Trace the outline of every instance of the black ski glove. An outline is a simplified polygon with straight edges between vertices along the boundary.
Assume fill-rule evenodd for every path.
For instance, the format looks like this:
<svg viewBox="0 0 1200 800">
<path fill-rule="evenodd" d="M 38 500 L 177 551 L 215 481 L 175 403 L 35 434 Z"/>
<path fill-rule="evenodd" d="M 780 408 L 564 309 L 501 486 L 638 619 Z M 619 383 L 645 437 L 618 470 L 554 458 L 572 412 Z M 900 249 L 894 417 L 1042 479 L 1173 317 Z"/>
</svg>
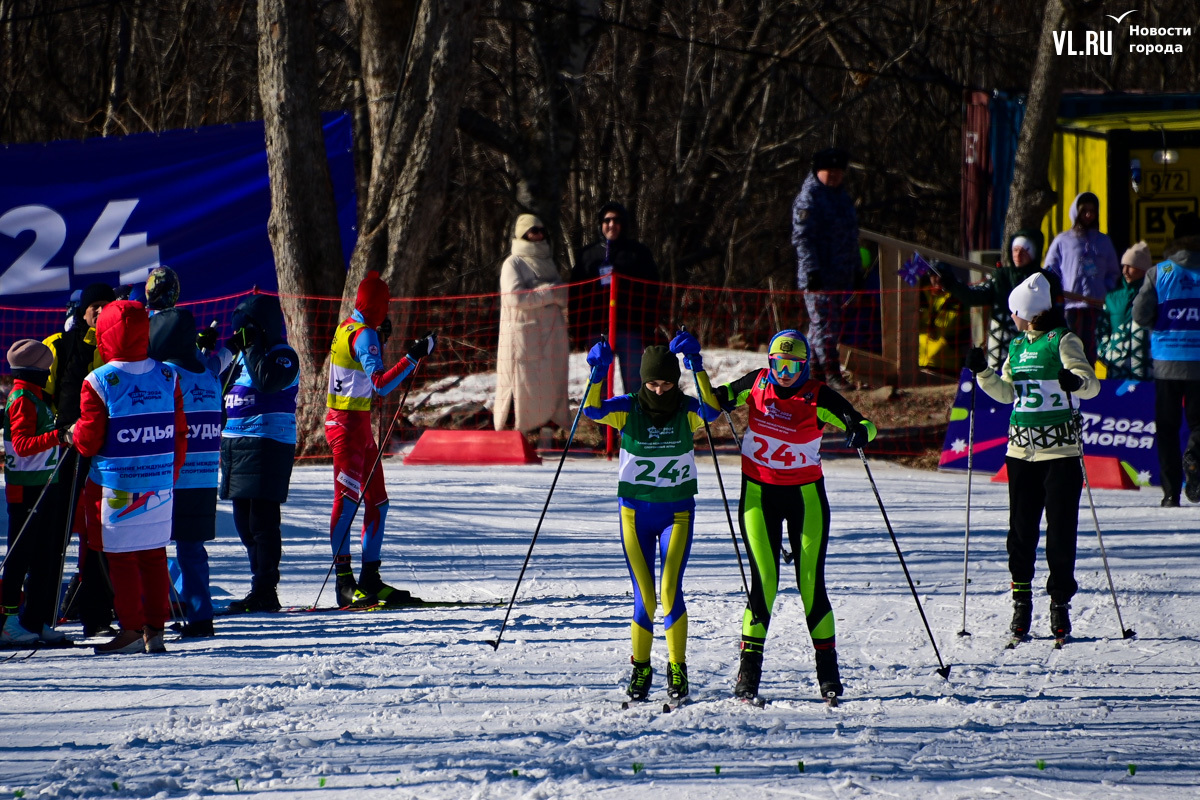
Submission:
<svg viewBox="0 0 1200 800">
<path fill-rule="evenodd" d="M 861 449 L 868 443 L 869 437 L 869 432 L 865 425 L 860 421 L 847 424 L 846 437 L 845 443 L 848 448 L 855 449 Z"/>
<path fill-rule="evenodd" d="M 1082 379 L 1066 368 L 1061 368 L 1058 374 L 1058 380 L 1062 388 L 1065 392 L 1072 393 L 1077 391 L 1085 383 Z"/>
<path fill-rule="evenodd" d="M 408 350 L 407 355 L 411 361 L 425 358 L 434 351 L 436 344 L 436 333 L 431 333 L 420 339 L 413 341 Z"/>
<path fill-rule="evenodd" d="M 207 352 L 211 352 L 216 350 L 218 341 L 217 329 L 213 327 L 209 327 L 201 330 L 197 333 L 196 342 L 198 348 Z"/>
<path fill-rule="evenodd" d="M 974 374 L 978 374 L 985 371 L 988 367 L 986 354 L 982 347 L 972 347 L 969 351 L 964 365 Z"/>
<path fill-rule="evenodd" d="M 387 343 L 393 331 L 393 326 L 389 317 L 385 317 L 384 321 L 377 329 L 377 331 L 381 346 Z"/>
</svg>

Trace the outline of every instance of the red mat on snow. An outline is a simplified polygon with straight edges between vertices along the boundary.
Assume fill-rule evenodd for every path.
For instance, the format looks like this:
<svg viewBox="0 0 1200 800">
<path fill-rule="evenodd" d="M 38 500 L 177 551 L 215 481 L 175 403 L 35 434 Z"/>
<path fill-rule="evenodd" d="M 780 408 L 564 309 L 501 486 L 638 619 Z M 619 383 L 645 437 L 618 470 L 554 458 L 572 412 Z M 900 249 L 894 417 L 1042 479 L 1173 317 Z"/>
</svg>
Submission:
<svg viewBox="0 0 1200 800">
<path fill-rule="evenodd" d="M 1120 460 L 1111 456 L 1091 456 L 1085 455 L 1084 460 L 1088 481 L 1091 487 L 1097 489 L 1126 489 L 1139 490 L 1139 486 L 1135 484 L 1121 464 Z M 1006 465 L 1002 467 L 990 481 L 1007 483 Z"/>
<path fill-rule="evenodd" d="M 542 462 L 531 445 L 519 431 L 426 430 L 403 461 L 404 465 L 490 465 L 537 464 Z"/>
</svg>

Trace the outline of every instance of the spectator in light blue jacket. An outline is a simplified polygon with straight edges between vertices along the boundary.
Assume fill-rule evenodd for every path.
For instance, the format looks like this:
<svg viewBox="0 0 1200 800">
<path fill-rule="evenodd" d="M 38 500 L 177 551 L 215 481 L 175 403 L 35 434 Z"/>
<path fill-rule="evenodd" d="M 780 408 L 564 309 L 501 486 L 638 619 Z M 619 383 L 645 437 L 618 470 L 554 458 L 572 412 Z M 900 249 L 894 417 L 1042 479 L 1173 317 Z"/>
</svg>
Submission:
<svg viewBox="0 0 1200 800">
<path fill-rule="evenodd" d="M 1074 226 L 1056 235 L 1047 252 L 1043 266 L 1061 279 L 1064 292 L 1082 295 L 1098 302 L 1093 306 L 1082 300 L 1066 300 L 1066 319 L 1068 327 L 1082 339 L 1089 363 L 1094 364 L 1097 357 L 1097 342 L 1096 331 L 1105 295 L 1116 287 L 1121 279 L 1121 266 L 1110 237 L 1099 231 L 1099 199 L 1091 191 L 1078 194 L 1068 212 Z"/>
<path fill-rule="evenodd" d="M 809 320 L 807 335 L 815 364 L 809 365 L 813 376 L 840 392 L 852 388 L 842 377 L 837 347 L 842 332 L 843 306 L 848 298 L 843 293 L 853 291 L 855 273 L 861 262 L 858 246 L 858 228 L 854 202 L 842 187 L 850 154 L 840 148 L 828 148 L 813 155 L 811 170 L 794 202 L 792 212 L 792 242 L 798 258 L 797 289 L 807 292 L 805 299 Z"/>
</svg>

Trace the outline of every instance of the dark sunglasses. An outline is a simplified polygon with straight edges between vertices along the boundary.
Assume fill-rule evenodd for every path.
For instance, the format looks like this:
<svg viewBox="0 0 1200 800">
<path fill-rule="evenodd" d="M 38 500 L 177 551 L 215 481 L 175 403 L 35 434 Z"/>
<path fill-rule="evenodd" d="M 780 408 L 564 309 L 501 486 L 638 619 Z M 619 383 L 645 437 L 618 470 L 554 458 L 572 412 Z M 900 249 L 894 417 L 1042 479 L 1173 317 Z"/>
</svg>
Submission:
<svg viewBox="0 0 1200 800">
<path fill-rule="evenodd" d="M 526 235 L 533 233 L 544 235 L 546 234 L 546 229 L 542 227 L 532 227 L 526 231 Z"/>
<path fill-rule="evenodd" d="M 602 224 L 606 225 L 611 224 L 621 224 L 621 217 L 606 217 L 602 219 Z"/>
</svg>

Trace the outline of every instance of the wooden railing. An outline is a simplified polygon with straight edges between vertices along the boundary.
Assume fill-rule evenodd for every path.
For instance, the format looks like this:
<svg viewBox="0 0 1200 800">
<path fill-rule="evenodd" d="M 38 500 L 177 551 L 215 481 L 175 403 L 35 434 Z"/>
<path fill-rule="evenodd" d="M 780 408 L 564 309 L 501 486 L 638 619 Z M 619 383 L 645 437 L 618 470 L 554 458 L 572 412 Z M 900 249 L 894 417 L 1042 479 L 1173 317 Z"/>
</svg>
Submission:
<svg viewBox="0 0 1200 800">
<path fill-rule="evenodd" d="M 884 375 L 886 383 L 898 388 L 937 380 L 929 373 L 922 372 L 919 364 L 920 294 L 918 287 L 909 285 L 901 275 L 901 267 L 916 251 L 928 262 L 938 260 L 970 272 L 973 281 L 991 272 L 991 268 L 923 245 L 905 241 L 872 231 L 860 229 L 860 239 L 874 243 L 878 247 L 882 321 L 882 354 L 878 355 L 845 346 L 841 348 L 842 360 L 847 369 L 854 373 L 856 361 L 860 366 L 858 371 Z M 975 341 L 981 341 L 984 315 L 972 309 L 972 327 Z"/>
</svg>

